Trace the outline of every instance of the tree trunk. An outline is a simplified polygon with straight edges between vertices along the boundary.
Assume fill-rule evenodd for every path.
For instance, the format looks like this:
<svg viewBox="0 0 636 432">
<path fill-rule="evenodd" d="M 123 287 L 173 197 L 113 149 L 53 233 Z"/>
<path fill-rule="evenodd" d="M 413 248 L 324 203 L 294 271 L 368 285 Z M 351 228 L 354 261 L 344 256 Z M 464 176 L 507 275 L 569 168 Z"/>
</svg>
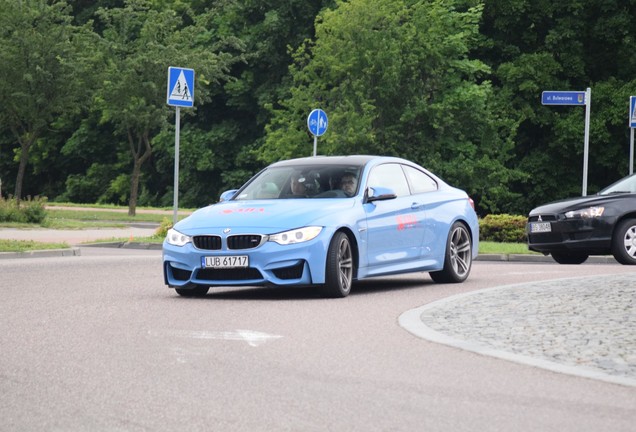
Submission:
<svg viewBox="0 0 636 432">
<path fill-rule="evenodd" d="M 138 197 L 138 193 L 139 181 L 141 170 L 141 164 L 139 159 L 135 160 L 133 169 L 131 177 L 131 185 L 129 203 L 128 216 L 135 216 Z"/>
<path fill-rule="evenodd" d="M 21 150 L 19 167 L 16 179 L 15 190 L 14 196 L 16 200 L 18 207 L 22 196 L 22 187 L 28 161 L 28 156 L 30 148 L 34 140 L 20 140 Z"/>
<path fill-rule="evenodd" d="M 149 134 L 147 130 L 142 131 L 135 142 L 133 135 L 133 131 L 128 130 L 128 138 L 131 151 L 133 158 L 133 169 L 131 177 L 131 184 L 128 214 L 130 216 L 135 216 L 138 197 L 139 180 L 141 173 L 141 169 L 144 162 L 149 159 L 152 153 L 152 148 L 149 138 Z"/>
</svg>

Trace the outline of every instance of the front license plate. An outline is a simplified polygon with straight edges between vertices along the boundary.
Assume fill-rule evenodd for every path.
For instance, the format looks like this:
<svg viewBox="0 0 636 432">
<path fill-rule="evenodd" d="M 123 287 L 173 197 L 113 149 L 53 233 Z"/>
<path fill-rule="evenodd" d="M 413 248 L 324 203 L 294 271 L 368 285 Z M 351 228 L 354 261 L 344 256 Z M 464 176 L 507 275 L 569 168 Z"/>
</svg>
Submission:
<svg viewBox="0 0 636 432">
<path fill-rule="evenodd" d="M 246 268 L 249 264 L 249 260 L 248 256 L 244 255 L 238 256 L 222 256 L 202 257 L 202 268 Z"/>
<path fill-rule="evenodd" d="M 530 225 L 530 232 L 532 233 L 536 233 L 551 232 L 551 223 L 549 222 L 532 222 Z"/>
</svg>

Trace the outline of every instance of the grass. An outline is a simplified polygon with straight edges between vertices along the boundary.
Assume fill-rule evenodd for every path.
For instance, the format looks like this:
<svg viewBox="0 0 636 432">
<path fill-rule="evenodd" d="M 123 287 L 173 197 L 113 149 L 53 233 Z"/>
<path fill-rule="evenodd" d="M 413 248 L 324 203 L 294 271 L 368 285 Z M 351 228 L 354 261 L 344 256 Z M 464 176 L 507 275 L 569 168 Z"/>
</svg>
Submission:
<svg viewBox="0 0 636 432">
<path fill-rule="evenodd" d="M 6 240 L 0 239 L 0 252 L 28 252 L 38 250 L 63 249 L 69 248 L 69 245 L 66 243 L 45 243 L 33 241 L 25 240 Z"/>
<path fill-rule="evenodd" d="M 166 218 L 171 220 L 172 215 L 166 215 L 165 211 L 171 209 L 141 208 L 137 210 L 149 210 L 157 213 L 138 212 L 135 217 L 127 216 L 127 207 L 108 205 L 84 205 L 65 203 L 52 203 L 47 210 L 47 217 L 45 222 L 41 225 L 10 223 L 0 223 L 0 227 L 8 227 L 22 229 L 38 228 L 61 229 L 84 229 L 100 227 L 124 227 L 131 222 L 151 222 L 160 223 Z M 0 240 L 0 252 L 22 252 L 36 250 L 66 248 L 70 247 L 65 243 L 44 243 L 32 241 Z M 479 248 L 479 254 L 536 254 L 535 252 L 529 251 L 525 243 L 504 243 L 484 241 L 480 241 Z M 136 242 L 161 243 L 163 239 L 156 236 L 142 238 L 135 238 Z M 110 239 L 109 242 L 116 241 L 128 241 L 127 237 L 120 239 Z M 187 216 L 179 209 L 179 219 Z M 55 207 L 65 207 L 64 209 Z M 163 210 L 163 214 L 158 212 Z"/>
<path fill-rule="evenodd" d="M 46 243 L 31 241 L 5 240 L 0 240 L 0 252 L 22 252 L 34 250 L 55 249 L 70 247 L 65 243 Z M 514 254 L 538 254 L 535 252 L 529 251 L 526 244 L 520 243 L 508 243 L 488 242 L 480 241 L 479 254 L 503 254 L 507 255 Z M 152 236 L 150 237 L 143 237 L 135 238 L 135 242 L 146 243 L 153 243 L 160 244 L 164 241 L 163 237 Z M 103 239 L 101 242 L 123 242 L 130 240 L 126 238 Z M 93 243 L 98 243 L 101 241 L 98 240 Z"/>
<path fill-rule="evenodd" d="M 539 254 L 529 250 L 527 244 L 523 243 L 505 243 L 486 241 L 480 241 L 479 246 L 479 253 L 482 254 Z"/>
<path fill-rule="evenodd" d="M 81 221 L 87 223 L 98 221 L 103 226 L 109 226 L 105 224 L 110 222 L 121 225 L 130 222 L 154 222 L 159 223 L 165 218 L 171 218 L 172 216 L 162 214 L 144 213 L 137 213 L 136 216 L 130 216 L 126 213 L 103 211 L 81 210 L 69 210 L 49 209 L 47 212 L 47 219 L 55 223 L 72 220 L 73 221 Z M 183 214 L 179 216 L 185 217 Z"/>
</svg>

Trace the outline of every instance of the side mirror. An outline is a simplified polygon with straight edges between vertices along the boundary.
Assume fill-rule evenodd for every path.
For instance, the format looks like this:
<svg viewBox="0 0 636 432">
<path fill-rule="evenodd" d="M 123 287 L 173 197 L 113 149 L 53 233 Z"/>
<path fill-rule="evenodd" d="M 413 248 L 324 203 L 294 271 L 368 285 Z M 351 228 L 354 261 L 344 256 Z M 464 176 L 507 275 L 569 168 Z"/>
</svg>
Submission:
<svg viewBox="0 0 636 432">
<path fill-rule="evenodd" d="M 366 191 L 366 202 L 369 203 L 376 201 L 395 199 L 397 196 L 393 190 L 389 188 L 379 187 L 369 187 Z"/>
<path fill-rule="evenodd" d="M 230 190 L 223 192 L 220 196 L 220 198 L 219 202 L 227 201 L 231 199 L 235 195 L 238 190 L 239 189 L 232 189 L 234 190 Z"/>
</svg>

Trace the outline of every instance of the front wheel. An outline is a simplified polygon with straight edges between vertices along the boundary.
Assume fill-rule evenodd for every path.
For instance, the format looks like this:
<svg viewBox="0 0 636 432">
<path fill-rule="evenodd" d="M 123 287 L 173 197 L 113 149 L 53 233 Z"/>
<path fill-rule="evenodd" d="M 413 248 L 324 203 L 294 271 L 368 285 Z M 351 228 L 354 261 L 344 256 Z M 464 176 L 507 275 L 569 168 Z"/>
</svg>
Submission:
<svg viewBox="0 0 636 432">
<path fill-rule="evenodd" d="M 550 255 L 552 255 L 553 260 L 560 264 L 570 265 L 574 265 L 581 264 L 587 260 L 589 255 L 584 253 L 576 252 L 572 252 L 558 253 L 554 252 Z"/>
<path fill-rule="evenodd" d="M 627 219 L 622 221 L 616 226 L 614 235 L 612 241 L 612 253 L 615 259 L 621 264 L 636 265 L 636 219 Z"/>
<path fill-rule="evenodd" d="M 457 222 L 452 226 L 448 236 L 443 270 L 429 273 L 432 279 L 438 283 L 460 283 L 467 279 L 471 269 L 472 261 L 472 240 L 466 227 L 462 222 Z"/>
<path fill-rule="evenodd" d="M 332 239 L 328 249 L 326 263 L 326 282 L 323 288 L 323 292 L 325 296 L 335 298 L 340 298 L 348 296 L 351 289 L 353 277 L 353 255 L 350 241 L 348 236 L 342 232 L 337 232 Z"/>
</svg>

